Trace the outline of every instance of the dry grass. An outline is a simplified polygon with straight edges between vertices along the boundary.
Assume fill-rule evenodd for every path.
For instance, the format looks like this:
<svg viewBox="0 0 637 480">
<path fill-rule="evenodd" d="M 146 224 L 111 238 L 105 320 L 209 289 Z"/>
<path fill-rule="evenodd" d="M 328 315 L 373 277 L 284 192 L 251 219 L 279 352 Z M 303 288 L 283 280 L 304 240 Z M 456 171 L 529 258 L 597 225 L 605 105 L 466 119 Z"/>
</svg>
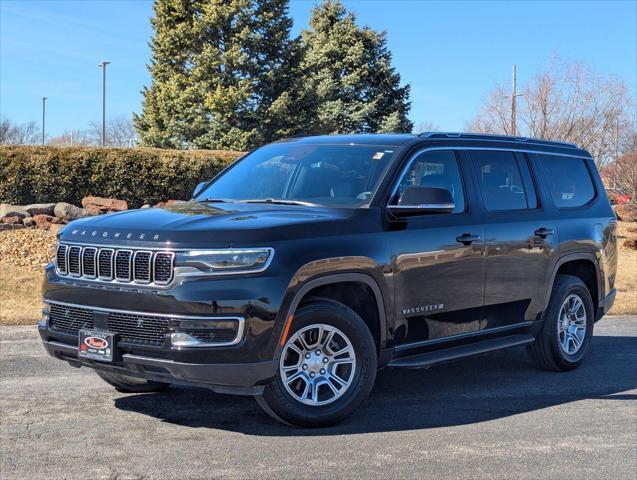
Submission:
<svg viewBox="0 0 637 480">
<path fill-rule="evenodd" d="M 55 236 L 47 231 L 28 229 L 0 232 L 0 325 L 23 325 L 36 323 L 40 316 L 41 302 L 40 294 L 43 275 L 43 266 L 53 257 Z M 621 244 L 627 238 L 637 236 L 637 223 L 618 222 L 618 241 L 620 250 L 616 285 L 618 292 L 611 314 L 620 315 L 637 314 L 637 251 L 625 247 Z"/>
<path fill-rule="evenodd" d="M 617 231 L 619 250 L 619 256 L 616 281 L 617 295 L 614 305 L 610 313 L 616 315 L 637 314 L 637 250 L 627 248 L 623 246 L 624 239 L 637 237 L 637 222 L 618 222 L 618 227 Z"/>
</svg>

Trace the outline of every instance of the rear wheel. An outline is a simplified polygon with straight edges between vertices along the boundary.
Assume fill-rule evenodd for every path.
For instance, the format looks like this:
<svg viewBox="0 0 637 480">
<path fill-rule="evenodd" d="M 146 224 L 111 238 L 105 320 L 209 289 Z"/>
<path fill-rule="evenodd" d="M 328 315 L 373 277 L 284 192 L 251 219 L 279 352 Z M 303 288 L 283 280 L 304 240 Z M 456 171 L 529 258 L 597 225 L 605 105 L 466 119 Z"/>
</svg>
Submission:
<svg viewBox="0 0 637 480">
<path fill-rule="evenodd" d="M 112 372 L 108 372 L 101 370 L 95 370 L 98 376 L 121 392 L 126 393 L 160 392 L 166 389 L 171 385 L 168 383 L 158 382 Z"/>
<path fill-rule="evenodd" d="M 377 366 L 376 346 L 367 325 L 355 312 L 343 304 L 325 299 L 319 299 L 297 310 L 294 321 L 294 328 L 283 348 L 276 377 L 257 400 L 264 410 L 277 419 L 289 424 L 308 427 L 328 426 L 336 423 L 348 416 L 361 404 L 371 391 L 375 378 Z"/>
<path fill-rule="evenodd" d="M 572 370 L 581 364 L 587 356 L 590 346 L 594 325 L 594 306 L 589 292 L 585 284 L 580 278 L 569 275 L 557 275 L 549 304 L 544 316 L 543 327 L 536 340 L 528 349 L 531 358 L 536 365 L 546 370 L 563 371 Z"/>
</svg>

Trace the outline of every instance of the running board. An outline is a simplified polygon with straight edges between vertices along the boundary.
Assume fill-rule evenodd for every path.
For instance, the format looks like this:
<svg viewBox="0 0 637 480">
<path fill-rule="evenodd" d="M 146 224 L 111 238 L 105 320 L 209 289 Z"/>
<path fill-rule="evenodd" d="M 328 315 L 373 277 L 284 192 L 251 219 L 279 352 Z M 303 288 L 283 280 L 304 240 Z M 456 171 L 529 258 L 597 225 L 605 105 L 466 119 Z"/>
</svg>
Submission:
<svg viewBox="0 0 637 480">
<path fill-rule="evenodd" d="M 417 368 L 428 367 L 437 364 L 451 361 L 462 358 L 490 352 L 493 351 L 533 343 L 535 339 L 531 334 L 521 334 L 482 341 L 465 345 L 404 357 L 392 359 L 388 366 L 398 368 Z"/>
</svg>

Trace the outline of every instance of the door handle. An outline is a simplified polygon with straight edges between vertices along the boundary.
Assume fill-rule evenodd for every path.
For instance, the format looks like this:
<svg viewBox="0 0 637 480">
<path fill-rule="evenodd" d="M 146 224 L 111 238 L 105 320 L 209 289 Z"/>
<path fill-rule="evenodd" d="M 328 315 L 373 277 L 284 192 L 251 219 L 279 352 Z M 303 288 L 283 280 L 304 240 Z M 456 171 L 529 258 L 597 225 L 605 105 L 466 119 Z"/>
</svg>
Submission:
<svg viewBox="0 0 637 480">
<path fill-rule="evenodd" d="M 542 238 L 546 238 L 548 236 L 553 234 L 554 230 L 549 228 L 545 228 L 543 227 L 536 230 L 535 230 L 534 234 Z"/>
<path fill-rule="evenodd" d="M 481 240 L 479 235 L 468 234 L 464 234 L 456 238 L 457 242 L 464 244 L 466 246 L 470 245 L 473 241 L 474 242 Z"/>
</svg>

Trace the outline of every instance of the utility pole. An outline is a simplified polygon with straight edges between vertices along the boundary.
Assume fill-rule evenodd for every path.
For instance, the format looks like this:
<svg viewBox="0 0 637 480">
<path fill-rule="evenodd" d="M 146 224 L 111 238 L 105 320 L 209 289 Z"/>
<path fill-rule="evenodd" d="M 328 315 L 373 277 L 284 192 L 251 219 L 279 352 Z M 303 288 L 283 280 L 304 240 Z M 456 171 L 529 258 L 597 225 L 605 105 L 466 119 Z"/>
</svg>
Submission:
<svg viewBox="0 0 637 480">
<path fill-rule="evenodd" d="M 42 97 L 42 145 L 45 145 L 45 103 L 47 99 L 47 97 Z"/>
<path fill-rule="evenodd" d="M 516 97 L 524 95 L 517 93 L 517 65 L 514 63 L 512 71 L 512 84 L 511 107 L 511 136 L 517 136 L 516 119 Z"/>
<path fill-rule="evenodd" d="M 106 66 L 112 62 L 104 61 L 97 66 L 102 67 L 102 129 L 102 147 L 104 147 L 106 143 L 106 82 Z"/>
</svg>

